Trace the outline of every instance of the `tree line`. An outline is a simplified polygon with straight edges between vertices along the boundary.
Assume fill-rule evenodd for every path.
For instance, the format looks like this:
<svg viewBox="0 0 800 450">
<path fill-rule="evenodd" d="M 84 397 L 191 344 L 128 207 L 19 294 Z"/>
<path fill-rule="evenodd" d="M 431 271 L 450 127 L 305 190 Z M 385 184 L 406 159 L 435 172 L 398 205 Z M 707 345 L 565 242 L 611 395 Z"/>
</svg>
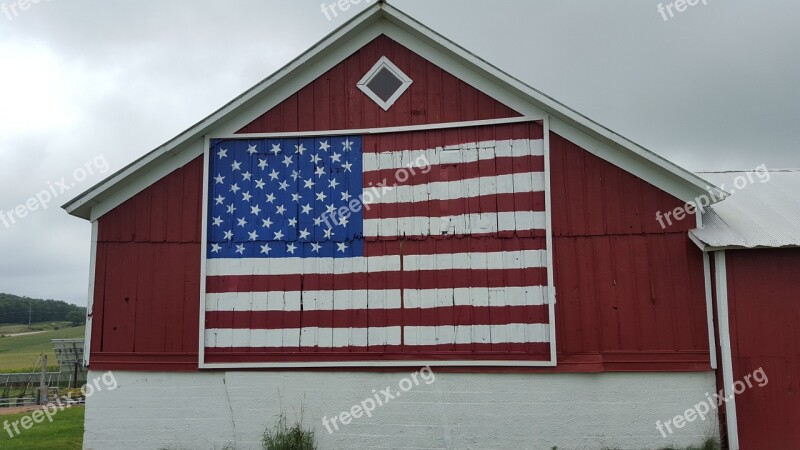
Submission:
<svg viewBox="0 0 800 450">
<path fill-rule="evenodd" d="M 76 327 L 85 323 L 86 308 L 71 304 L 63 301 L 36 299 L 8 294 L 0 293 L 0 323 L 11 324 L 22 324 L 44 322 L 54 322 L 69 321 Z"/>
</svg>

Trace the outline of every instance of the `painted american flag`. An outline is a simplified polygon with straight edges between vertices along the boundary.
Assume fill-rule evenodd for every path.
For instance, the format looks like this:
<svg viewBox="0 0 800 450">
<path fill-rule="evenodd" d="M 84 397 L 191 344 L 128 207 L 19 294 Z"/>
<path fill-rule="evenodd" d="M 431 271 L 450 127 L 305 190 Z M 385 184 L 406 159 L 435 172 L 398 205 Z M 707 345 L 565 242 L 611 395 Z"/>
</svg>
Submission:
<svg viewBox="0 0 800 450">
<path fill-rule="evenodd" d="M 421 144 L 406 136 L 336 136 L 290 139 L 233 139 L 212 141 L 209 153 L 205 311 L 205 350 L 207 362 L 355 361 L 394 360 L 550 360 L 550 328 L 546 239 L 544 143 L 537 124 L 496 129 L 490 139 L 460 140 L 444 133 L 427 133 Z"/>
</svg>

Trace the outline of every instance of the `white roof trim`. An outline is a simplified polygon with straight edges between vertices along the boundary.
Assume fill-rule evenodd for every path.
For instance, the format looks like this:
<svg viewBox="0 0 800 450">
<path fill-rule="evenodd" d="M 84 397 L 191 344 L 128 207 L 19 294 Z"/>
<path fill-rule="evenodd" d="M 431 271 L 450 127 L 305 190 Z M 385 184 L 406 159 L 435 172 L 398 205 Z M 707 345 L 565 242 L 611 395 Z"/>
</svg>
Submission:
<svg viewBox="0 0 800 450">
<path fill-rule="evenodd" d="M 526 116 L 553 115 L 552 130 L 590 152 L 599 156 L 684 201 L 692 200 L 710 188 L 719 192 L 718 197 L 725 197 L 724 193 L 701 178 L 602 126 L 513 77 L 440 35 L 387 3 L 376 3 L 344 24 L 300 56 L 217 111 L 166 143 L 140 158 L 62 206 L 69 214 L 88 219 L 95 220 L 159 179 L 201 155 L 205 134 L 236 131 L 236 115 L 256 118 L 263 112 L 264 99 L 274 106 L 294 92 L 282 92 L 299 84 L 317 73 L 321 74 L 350 54 L 346 51 L 359 48 L 382 33 L 436 63 L 460 78 Z M 257 102 L 262 110 L 252 109 Z"/>
</svg>

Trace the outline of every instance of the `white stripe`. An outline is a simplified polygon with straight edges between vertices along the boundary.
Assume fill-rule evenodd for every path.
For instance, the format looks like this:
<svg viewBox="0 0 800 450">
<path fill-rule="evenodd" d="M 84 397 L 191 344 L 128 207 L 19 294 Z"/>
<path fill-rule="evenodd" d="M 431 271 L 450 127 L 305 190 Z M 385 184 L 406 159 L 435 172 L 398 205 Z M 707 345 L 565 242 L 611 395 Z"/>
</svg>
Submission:
<svg viewBox="0 0 800 450">
<path fill-rule="evenodd" d="M 522 251 L 496 252 L 479 252 L 448 254 L 418 255 L 410 255 L 404 256 L 404 270 L 427 270 L 450 269 L 484 269 L 488 270 L 499 269 L 520 269 L 534 267 L 547 267 L 547 255 L 546 250 L 524 250 Z"/>
<path fill-rule="evenodd" d="M 495 307 L 512 306 L 542 305 L 547 304 L 547 293 L 546 286 L 532 286 L 528 287 L 480 288 L 405 289 L 403 302 L 404 308 L 431 308 L 455 306 L 491 306 Z"/>
<path fill-rule="evenodd" d="M 438 217 L 412 217 L 377 219 L 364 219 L 364 235 L 369 237 L 382 236 L 397 236 L 401 234 L 409 234 L 412 230 L 419 235 L 462 235 L 484 233 L 491 233 L 502 231 L 544 230 L 546 225 L 546 212 L 532 211 L 520 211 L 516 212 L 485 213 Z"/>
<path fill-rule="evenodd" d="M 510 324 L 506 325 L 469 325 L 447 326 L 404 326 L 405 345 L 429 345 L 483 343 L 504 343 L 549 342 L 549 326 L 545 324 Z"/>
<path fill-rule="evenodd" d="M 343 258 L 216 258 L 207 260 L 206 276 L 247 275 L 278 275 L 301 274 L 330 274 L 359 273 L 400 270 L 400 257 L 396 255 L 384 256 Z"/>
<path fill-rule="evenodd" d="M 206 329 L 205 334 L 205 346 L 211 348 L 248 347 L 297 347 L 301 346 L 310 347 L 335 348 L 353 346 L 382 345 L 399 345 L 401 341 L 401 333 L 400 326 L 394 327 L 346 328 L 324 328 L 314 327 L 266 330 L 262 329 Z"/>
<path fill-rule="evenodd" d="M 461 180 L 435 182 L 415 185 L 405 185 L 395 186 L 379 195 L 375 195 L 375 189 L 365 187 L 362 197 L 363 205 L 386 204 L 411 201 L 445 200 L 449 200 L 474 197 L 491 194 L 509 194 L 525 192 L 537 192 L 544 191 L 544 185 L 545 181 L 543 172 L 527 172 L 506 175 L 479 177 Z"/>
<path fill-rule="evenodd" d="M 398 169 L 412 167 L 423 167 L 427 164 L 434 165 L 456 163 L 466 163 L 502 157 L 538 155 L 544 155 L 543 139 L 531 140 L 523 139 L 520 140 L 486 141 L 450 146 L 419 150 L 404 150 L 373 153 L 363 153 L 363 168 L 364 172 L 385 169 Z"/>
<path fill-rule="evenodd" d="M 400 290 L 338 290 L 334 291 L 246 292 L 237 292 L 206 294 L 206 311 L 307 311 L 362 309 L 390 309 L 401 308 L 401 295 Z"/>
</svg>

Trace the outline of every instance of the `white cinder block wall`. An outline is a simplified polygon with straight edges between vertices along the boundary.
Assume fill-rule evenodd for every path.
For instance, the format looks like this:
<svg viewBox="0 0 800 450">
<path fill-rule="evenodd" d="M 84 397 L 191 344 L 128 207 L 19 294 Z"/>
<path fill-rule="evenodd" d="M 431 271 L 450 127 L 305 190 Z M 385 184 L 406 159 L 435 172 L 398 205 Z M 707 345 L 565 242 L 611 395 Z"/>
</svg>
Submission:
<svg viewBox="0 0 800 450">
<path fill-rule="evenodd" d="M 274 426 L 279 412 L 285 411 L 291 423 L 302 412 L 304 425 L 315 430 L 319 449 L 394 448 L 515 449 L 641 449 L 698 444 L 706 437 L 719 435 L 716 418 L 693 422 L 665 440 L 655 427 L 656 420 L 666 421 L 705 399 L 707 393 L 714 393 L 714 372 L 693 373 L 516 374 L 435 373 L 435 383 L 423 383 L 375 410 L 371 418 L 363 416 L 330 435 L 322 423 L 322 418 L 336 416 L 388 386 L 397 393 L 399 381 L 411 373 L 327 372 L 217 372 L 183 373 L 113 372 L 119 388 L 97 392 L 87 399 L 84 449 L 259 449 L 263 429 Z M 103 372 L 91 371 L 90 380 Z"/>
</svg>

